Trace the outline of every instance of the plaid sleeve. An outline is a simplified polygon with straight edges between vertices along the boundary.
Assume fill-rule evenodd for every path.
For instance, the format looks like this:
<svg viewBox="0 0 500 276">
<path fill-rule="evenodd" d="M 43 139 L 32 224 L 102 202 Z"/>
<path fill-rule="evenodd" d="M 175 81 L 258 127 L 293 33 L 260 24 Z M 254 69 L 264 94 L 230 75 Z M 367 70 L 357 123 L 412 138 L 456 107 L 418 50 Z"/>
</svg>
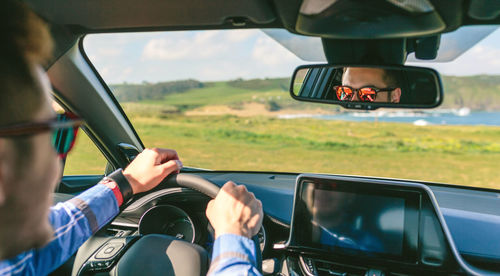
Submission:
<svg viewBox="0 0 500 276">
<path fill-rule="evenodd" d="M 74 198 L 70 200 L 52 207 L 50 211 L 49 219 L 54 230 L 54 235 L 51 241 L 47 245 L 42 248 L 29 250 L 9 260 L 0 261 L 0 275 L 46 275 L 61 265 L 75 253 L 78 249 L 89 237 L 114 218 L 119 212 L 118 202 L 112 190 L 108 187 L 102 184 L 98 184 Z"/>
</svg>

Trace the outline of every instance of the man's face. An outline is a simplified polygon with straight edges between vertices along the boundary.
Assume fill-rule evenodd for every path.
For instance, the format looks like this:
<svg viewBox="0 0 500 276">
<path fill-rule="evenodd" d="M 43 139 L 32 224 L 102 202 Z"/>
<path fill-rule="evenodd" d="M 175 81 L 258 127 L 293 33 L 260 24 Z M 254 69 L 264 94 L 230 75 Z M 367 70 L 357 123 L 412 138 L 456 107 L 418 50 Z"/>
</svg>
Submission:
<svg viewBox="0 0 500 276">
<path fill-rule="evenodd" d="M 17 144 L 21 140 L 7 139 L 0 139 L 0 217 L 2 224 L 0 231 L 0 259 L 18 254 L 30 248 L 43 246 L 52 237 L 53 232 L 48 219 L 49 208 L 52 203 L 52 194 L 61 174 L 61 163 L 51 143 L 51 132 L 45 132 L 21 138 L 26 150 Z M 33 71 L 39 85 L 43 90 L 44 96 L 39 109 L 29 121 L 45 121 L 56 117 L 51 105 L 50 84 L 46 75 L 41 67 L 37 66 Z M 22 108 L 22 103 L 12 103 Z"/>
<path fill-rule="evenodd" d="M 388 88 L 388 84 L 384 80 L 384 76 L 385 72 L 383 69 L 375 68 L 350 67 L 349 66 L 342 76 L 342 84 L 357 89 L 364 87 L 373 87 L 381 89 Z M 401 92 L 401 88 L 397 88 L 391 91 L 379 92 L 375 98 L 374 102 L 399 103 Z M 351 101 L 360 101 L 356 92 L 354 95 Z"/>
<path fill-rule="evenodd" d="M 37 171 L 36 179 L 46 179 L 51 196 L 56 184 L 59 182 L 62 168 L 62 164 L 58 155 L 51 142 L 52 136 L 52 132 L 45 132 L 45 133 L 34 135 L 39 136 L 37 141 L 35 136 L 34 139 L 34 143 L 33 158 L 31 163 L 34 167 L 38 163 L 44 163 L 40 171 Z M 51 94 L 51 87 L 49 79 L 44 70 L 39 65 L 36 70 L 36 77 L 42 88 L 45 101 L 42 101 L 40 111 L 35 116 L 34 121 L 41 121 L 54 119 L 56 116 L 53 105 L 53 98 Z"/>
</svg>

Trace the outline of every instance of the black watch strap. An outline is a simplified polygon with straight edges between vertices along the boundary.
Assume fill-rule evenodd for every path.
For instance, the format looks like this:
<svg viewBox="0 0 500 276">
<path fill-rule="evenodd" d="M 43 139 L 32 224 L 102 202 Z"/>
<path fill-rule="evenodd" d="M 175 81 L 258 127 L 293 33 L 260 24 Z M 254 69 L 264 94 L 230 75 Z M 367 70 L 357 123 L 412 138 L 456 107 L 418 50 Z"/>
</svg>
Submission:
<svg viewBox="0 0 500 276">
<path fill-rule="evenodd" d="M 107 178 L 112 179 L 118 186 L 123 198 L 123 203 L 127 203 L 132 197 L 133 195 L 133 191 L 131 186 L 127 179 L 123 174 L 123 170 L 122 169 L 118 169 L 112 173 L 107 176 Z"/>
</svg>

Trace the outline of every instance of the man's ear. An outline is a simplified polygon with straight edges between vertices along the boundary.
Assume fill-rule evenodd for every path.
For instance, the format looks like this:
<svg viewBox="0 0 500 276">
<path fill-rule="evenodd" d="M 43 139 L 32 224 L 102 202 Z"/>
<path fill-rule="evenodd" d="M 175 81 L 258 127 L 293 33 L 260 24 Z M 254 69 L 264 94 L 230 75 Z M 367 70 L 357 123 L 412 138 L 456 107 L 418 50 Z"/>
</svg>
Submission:
<svg viewBox="0 0 500 276">
<path fill-rule="evenodd" d="M 389 100 L 393 103 L 398 103 L 400 102 L 401 92 L 401 88 L 397 88 L 393 90 L 391 94 L 391 99 Z"/>
<path fill-rule="evenodd" d="M 4 152 L 5 144 L 5 140 L 1 138 L 0 139 L 0 207 L 3 206 L 4 203 L 6 198 L 5 189 L 6 191 L 5 187 L 6 183 L 4 178 L 5 178 L 3 171 L 4 166 L 4 162 L 5 162 L 3 157 L 5 153 Z"/>
</svg>

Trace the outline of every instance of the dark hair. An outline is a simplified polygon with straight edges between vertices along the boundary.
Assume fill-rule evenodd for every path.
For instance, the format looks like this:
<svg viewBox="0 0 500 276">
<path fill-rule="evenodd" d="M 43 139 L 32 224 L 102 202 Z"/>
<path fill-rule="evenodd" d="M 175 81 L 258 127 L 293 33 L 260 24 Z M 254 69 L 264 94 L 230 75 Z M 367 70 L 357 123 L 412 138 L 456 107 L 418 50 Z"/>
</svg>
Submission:
<svg viewBox="0 0 500 276">
<path fill-rule="evenodd" d="M 398 79 L 398 74 L 400 73 L 396 70 L 387 69 L 383 69 L 384 71 L 383 81 L 387 84 L 388 87 L 393 87 L 395 88 L 400 87 Z"/>
<path fill-rule="evenodd" d="M 398 70 L 394 70 L 388 69 L 378 68 L 382 70 L 383 70 L 384 74 L 383 76 L 383 80 L 387 85 L 389 87 L 393 87 L 395 88 L 400 87 L 398 79 L 399 79 L 399 74 Z M 343 73 L 344 75 L 349 67 L 344 67 L 343 69 Z M 377 67 L 372 67 L 375 68 Z"/>
<path fill-rule="evenodd" d="M 42 90 L 38 81 L 34 74 L 35 65 L 43 65 L 47 62 L 51 55 L 53 44 L 47 24 L 43 21 L 22 2 L 13 0 L 2 0 L 0 3 L 0 36 L 4 39 L 0 46 L 0 111 L 2 115 L 0 117 L 0 126 L 14 123 L 22 121 L 30 120 L 39 109 L 44 96 Z"/>
<path fill-rule="evenodd" d="M 16 52 L 21 55 L 30 62 L 45 64 L 52 55 L 53 43 L 49 30 L 48 25 L 29 8 L 26 4 L 16 0 L 2 0 L 0 3 L 0 32 L 5 41 L 0 46 L 4 50 L 0 53 L 10 52 Z"/>
<path fill-rule="evenodd" d="M 34 71 L 36 65 L 42 66 L 46 64 L 51 56 L 53 43 L 47 24 L 43 21 L 25 4 L 20 1 L 12 0 L 0 0 L 0 36 L 3 40 L 0 46 L 0 126 L 32 120 L 34 116 L 42 107 L 45 96 Z M 24 137 L 8 138 L 19 154 L 16 155 L 16 168 L 20 168 L 15 173 L 22 173 L 25 165 L 30 159 L 33 145 L 30 141 L 31 136 Z"/>
</svg>

